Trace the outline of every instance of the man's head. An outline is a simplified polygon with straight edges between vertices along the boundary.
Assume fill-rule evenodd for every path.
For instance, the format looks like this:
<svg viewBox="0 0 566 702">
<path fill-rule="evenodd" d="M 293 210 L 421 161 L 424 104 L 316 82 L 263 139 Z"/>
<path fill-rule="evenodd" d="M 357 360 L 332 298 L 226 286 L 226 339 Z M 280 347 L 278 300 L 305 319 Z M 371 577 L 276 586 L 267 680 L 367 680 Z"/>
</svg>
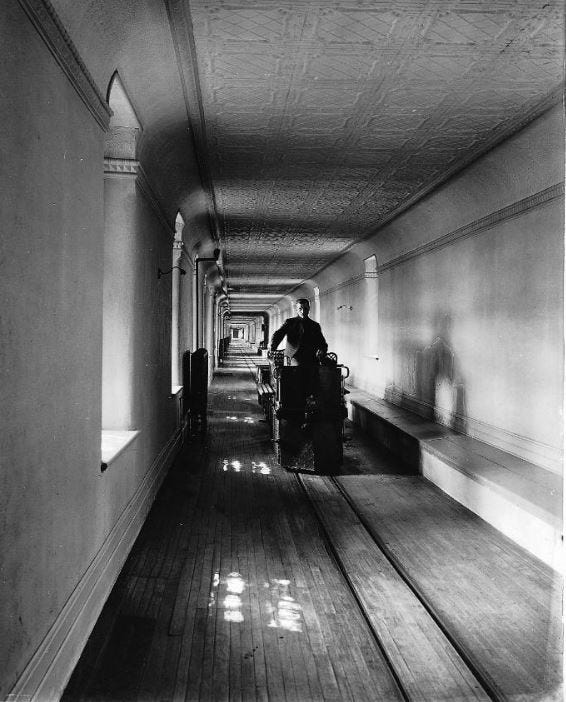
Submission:
<svg viewBox="0 0 566 702">
<path fill-rule="evenodd" d="M 302 318 L 308 317 L 310 309 L 310 304 L 307 298 L 298 298 L 295 304 L 297 315 Z"/>
</svg>

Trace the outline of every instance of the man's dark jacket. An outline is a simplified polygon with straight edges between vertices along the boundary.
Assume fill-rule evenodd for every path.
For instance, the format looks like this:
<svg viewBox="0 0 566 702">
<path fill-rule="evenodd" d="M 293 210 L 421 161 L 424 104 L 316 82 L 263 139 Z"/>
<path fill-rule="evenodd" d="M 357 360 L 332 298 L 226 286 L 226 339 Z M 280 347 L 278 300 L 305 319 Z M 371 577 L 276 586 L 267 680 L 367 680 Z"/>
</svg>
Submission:
<svg viewBox="0 0 566 702">
<path fill-rule="evenodd" d="M 323 335 L 319 324 L 307 317 L 303 318 L 296 316 L 297 317 L 288 318 L 280 328 L 274 332 L 271 341 L 270 349 L 275 351 L 285 336 L 286 342 L 285 355 L 301 364 L 315 363 L 316 359 L 316 353 L 319 351 L 326 353 L 328 346 L 326 341 Z"/>
</svg>

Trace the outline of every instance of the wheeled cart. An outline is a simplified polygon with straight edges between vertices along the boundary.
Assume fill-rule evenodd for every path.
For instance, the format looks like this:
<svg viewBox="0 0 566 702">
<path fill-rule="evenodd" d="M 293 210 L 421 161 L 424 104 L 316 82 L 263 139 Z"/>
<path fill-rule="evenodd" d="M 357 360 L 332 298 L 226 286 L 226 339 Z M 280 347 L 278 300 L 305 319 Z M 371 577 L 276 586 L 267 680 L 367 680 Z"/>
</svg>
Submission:
<svg viewBox="0 0 566 702">
<path fill-rule="evenodd" d="M 337 364 L 335 355 L 329 354 L 320 365 L 307 368 L 281 365 L 281 357 L 274 359 L 272 374 L 274 384 L 273 411 L 271 415 L 272 437 L 278 462 L 287 469 L 294 470 L 314 471 L 320 473 L 334 473 L 343 462 L 343 432 L 346 413 L 344 398 L 345 393 L 344 382 L 348 375 L 347 367 Z"/>
</svg>

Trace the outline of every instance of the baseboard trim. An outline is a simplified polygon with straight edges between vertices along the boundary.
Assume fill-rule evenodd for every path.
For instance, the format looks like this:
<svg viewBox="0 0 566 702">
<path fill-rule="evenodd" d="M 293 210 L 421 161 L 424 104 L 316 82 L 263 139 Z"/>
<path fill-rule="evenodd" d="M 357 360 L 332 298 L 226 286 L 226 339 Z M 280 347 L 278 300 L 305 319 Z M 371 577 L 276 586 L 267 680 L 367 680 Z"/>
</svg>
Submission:
<svg viewBox="0 0 566 702">
<path fill-rule="evenodd" d="M 178 429 L 163 448 L 150 467 L 140 485 L 58 616 L 56 620 L 16 683 L 7 698 L 7 702 L 52 702 L 60 698 L 115 582 L 138 535 L 161 484 L 182 444 L 182 432 Z"/>
<path fill-rule="evenodd" d="M 426 450 L 422 454 L 422 473 L 425 478 L 433 483 L 444 492 L 486 521 L 513 541 L 558 572 L 563 572 L 563 553 L 561 537 L 561 528 L 522 508 L 520 504 L 482 483 L 452 467 Z"/>
</svg>

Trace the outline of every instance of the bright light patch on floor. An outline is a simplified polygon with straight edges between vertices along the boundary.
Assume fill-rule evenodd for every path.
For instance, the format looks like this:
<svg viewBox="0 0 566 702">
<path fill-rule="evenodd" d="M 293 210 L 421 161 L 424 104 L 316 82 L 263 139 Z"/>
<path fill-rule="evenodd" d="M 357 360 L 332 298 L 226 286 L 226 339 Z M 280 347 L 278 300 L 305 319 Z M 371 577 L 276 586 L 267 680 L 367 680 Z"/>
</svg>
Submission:
<svg viewBox="0 0 566 702">
<path fill-rule="evenodd" d="M 242 465 L 240 461 L 236 460 L 230 462 L 226 459 L 224 459 L 223 464 L 223 471 L 226 472 L 230 471 L 235 472 L 241 472 Z"/>
<path fill-rule="evenodd" d="M 218 604 L 223 610 L 223 616 L 224 620 L 232 623 L 242 623 L 245 619 L 242 611 L 242 600 L 240 596 L 244 591 L 246 587 L 246 583 L 242 577 L 238 572 L 231 572 L 225 577 L 221 577 L 220 573 L 216 572 L 213 576 L 211 586 L 208 607 L 211 608 Z"/>
<path fill-rule="evenodd" d="M 260 586 L 262 593 L 260 597 L 265 601 L 262 606 L 267 615 L 267 626 L 292 632 L 303 633 L 303 618 L 301 606 L 291 594 L 291 581 L 287 579 L 274 579 L 269 582 L 263 582 L 255 586 L 256 590 Z M 244 603 L 242 597 L 247 588 L 254 589 L 254 585 L 247 583 L 239 572 L 231 572 L 224 577 L 218 572 L 214 572 L 212 579 L 208 607 L 212 608 L 218 606 L 222 611 L 222 616 L 225 621 L 233 623 L 244 623 Z"/>
<path fill-rule="evenodd" d="M 223 603 L 224 607 L 228 609 L 239 609 L 242 603 L 241 598 L 237 595 L 230 594 L 225 597 Z"/>
<path fill-rule="evenodd" d="M 227 610 L 224 614 L 224 620 L 234 623 L 242 623 L 244 620 L 243 614 L 238 609 L 237 611 Z"/>
<path fill-rule="evenodd" d="M 242 418 L 238 418 L 237 416 L 231 416 L 229 415 L 225 417 L 227 420 L 235 422 L 240 422 L 248 424 L 254 424 L 255 420 L 251 417 L 247 416 Z"/>
<path fill-rule="evenodd" d="M 264 462 L 259 462 L 251 461 L 251 467 L 244 467 L 239 460 L 234 460 L 230 461 L 227 459 L 223 459 L 222 468 L 223 472 L 234 472 L 238 473 L 243 472 L 252 472 L 253 474 L 270 475 L 272 471 L 270 467 Z"/>
<path fill-rule="evenodd" d="M 272 599 L 266 606 L 266 610 L 269 616 L 268 627 L 283 629 L 288 631 L 300 633 L 303 631 L 302 622 L 302 606 L 290 595 L 290 581 L 283 579 L 275 579 L 271 581 L 270 595 Z"/>
<path fill-rule="evenodd" d="M 259 473 L 263 475 L 268 475 L 271 473 L 271 469 L 265 464 L 265 462 L 256 463 L 252 461 L 252 473 Z"/>
<path fill-rule="evenodd" d="M 239 573 L 230 573 L 227 578 L 226 583 L 226 587 L 229 593 L 242 594 L 245 587 L 245 583 Z"/>
</svg>

